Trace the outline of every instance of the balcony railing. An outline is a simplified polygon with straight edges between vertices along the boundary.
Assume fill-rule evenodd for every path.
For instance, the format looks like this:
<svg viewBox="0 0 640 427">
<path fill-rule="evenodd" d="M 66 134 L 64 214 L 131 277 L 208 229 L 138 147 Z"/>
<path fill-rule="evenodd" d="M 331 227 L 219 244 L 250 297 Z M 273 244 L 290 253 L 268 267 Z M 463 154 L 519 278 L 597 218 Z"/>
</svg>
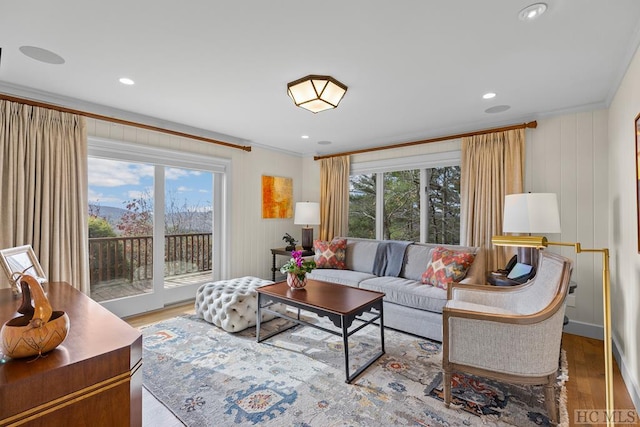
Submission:
<svg viewBox="0 0 640 427">
<path fill-rule="evenodd" d="M 126 280 L 130 282 L 152 279 L 153 269 L 153 236 L 139 236 L 135 237 L 117 237 L 89 238 L 90 284 L 114 280 Z M 212 270 L 212 233 L 187 233 L 181 234 L 166 235 L 164 245 L 164 276 L 168 277 Z"/>
</svg>

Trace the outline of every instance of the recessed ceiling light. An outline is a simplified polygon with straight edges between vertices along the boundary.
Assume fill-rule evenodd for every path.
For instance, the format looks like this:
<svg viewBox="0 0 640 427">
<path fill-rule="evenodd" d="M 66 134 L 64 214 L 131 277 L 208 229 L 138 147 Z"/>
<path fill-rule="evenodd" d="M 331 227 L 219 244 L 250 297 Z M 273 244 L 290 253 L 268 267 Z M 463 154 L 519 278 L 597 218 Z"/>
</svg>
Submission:
<svg viewBox="0 0 640 427">
<path fill-rule="evenodd" d="M 119 79 L 119 82 L 125 85 L 134 85 L 135 83 L 132 79 L 124 77 L 123 77 Z"/>
<path fill-rule="evenodd" d="M 54 65 L 64 64 L 65 60 L 57 54 L 51 51 L 41 48 L 33 46 L 21 46 L 18 50 L 26 56 L 38 61 L 50 64 L 56 64 Z"/>
<path fill-rule="evenodd" d="M 523 21 L 532 21 L 536 19 L 546 11 L 547 7 L 546 3 L 535 3 L 521 10 L 518 14 L 519 19 Z"/>
<path fill-rule="evenodd" d="M 496 97 L 496 93 L 491 92 L 487 92 L 489 93 L 485 93 L 483 96 L 482 95 L 483 99 L 491 99 L 495 97 Z"/>
<path fill-rule="evenodd" d="M 309 135 L 302 135 L 301 138 L 304 139 L 309 139 Z"/>
<path fill-rule="evenodd" d="M 511 108 L 509 105 L 499 105 L 487 109 L 486 108 L 485 113 L 493 114 L 494 113 L 500 113 L 506 111 Z"/>
</svg>

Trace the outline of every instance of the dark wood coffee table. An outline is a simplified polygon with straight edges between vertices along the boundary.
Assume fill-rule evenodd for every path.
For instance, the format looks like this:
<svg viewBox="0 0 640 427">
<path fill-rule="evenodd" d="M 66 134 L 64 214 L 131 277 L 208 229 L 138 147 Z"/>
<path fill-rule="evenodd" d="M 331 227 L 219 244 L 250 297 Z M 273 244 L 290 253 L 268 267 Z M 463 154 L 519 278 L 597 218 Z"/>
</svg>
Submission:
<svg viewBox="0 0 640 427">
<path fill-rule="evenodd" d="M 350 383 L 361 373 L 378 359 L 384 352 L 383 299 L 385 294 L 378 292 L 309 279 L 305 288 L 293 290 L 289 288 L 286 282 L 280 282 L 258 288 L 258 305 L 256 327 L 257 342 L 261 342 L 298 324 L 313 327 L 343 338 L 345 360 L 346 382 Z M 349 353 L 348 338 L 358 331 L 379 320 L 381 350 L 355 372 L 350 375 L 349 370 Z M 260 332 L 261 317 L 263 311 L 294 322 L 293 325 L 278 330 L 261 337 Z M 341 330 L 337 331 L 304 321 L 300 317 L 301 308 L 322 317 L 327 317 Z M 298 309 L 297 318 L 273 311 L 269 307 L 275 303 L 281 303 Z M 354 320 L 361 322 L 349 332 Z M 360 317 L 365 313 L 372 313 L 366 318 Z"/>
</svg>

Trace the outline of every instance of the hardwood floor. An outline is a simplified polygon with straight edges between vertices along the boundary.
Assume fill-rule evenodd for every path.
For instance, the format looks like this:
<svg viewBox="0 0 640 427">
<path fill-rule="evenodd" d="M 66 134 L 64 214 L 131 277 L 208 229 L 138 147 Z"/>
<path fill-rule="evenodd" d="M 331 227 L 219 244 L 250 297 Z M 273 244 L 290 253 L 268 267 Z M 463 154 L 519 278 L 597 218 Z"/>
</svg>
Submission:
<svg viewBox="0 0 640 427">
<path fill-rule="evenodd" d="M 567 407 L 571 426 L 575 424 L 577 416 L 586 416 L 585 411 L 592 410 L 603 410 L 605 406 L 603 341 L 592 339 L 570 334 L 563 334 L 563 348 L 566 350 L 569 374 L 569 380 L 566 384 L 567 392 Z M 194 313 L 194 307 L 192 302 L 173 306 L 161 310 L 124 319 L 132 326 L 137 328 L 180 315 Z M 635 411 L 634 405 L 623 381 L 617 364 L 614 359 L 614 402 L 616 410 L 630 410 Z M 639 422 L 637 413 L 633 412 L 636 422 L 637 426 Z M 583 423 L 579 425 L 603 425 Z M 591 413 L 592 417 L 597 415 Z"/>
<path fill-rule="evenodd" d="M 568 411 L 572 425 L 579 415 L 576 411 L 591 410 L 604 410 L 605 406 L 604 371 L 604 353 L 602 341 L 570 334 L 563 334 L 563 347 L 566 351 L 569 371 L 569 380 L 566 384 L 567 388 Z M 633 403 L 621 376 L 619 368 L 614 358 L 614 405 L 616 410 L 630 410 L 635 411 Z M 640 424 L 637 412 L 630 415 L 623 411 L 616 415 L 617 425 L 627 423 L 632 420 L 630 416 L 635 418 L 634 426 Z M 583 424 L 587 425 L 601 425 L 599 424 Z"/>
<path fill-rule="evenodd" d="M 186 314 L 195 314 L 194 301 L 185 303 L 169 306 L 161 310 L 154 311 L 135 316 L 128 317 L 123 319 L 133 327 L 138 328 L 158 322 L 167 319 Z"/>
</svg>

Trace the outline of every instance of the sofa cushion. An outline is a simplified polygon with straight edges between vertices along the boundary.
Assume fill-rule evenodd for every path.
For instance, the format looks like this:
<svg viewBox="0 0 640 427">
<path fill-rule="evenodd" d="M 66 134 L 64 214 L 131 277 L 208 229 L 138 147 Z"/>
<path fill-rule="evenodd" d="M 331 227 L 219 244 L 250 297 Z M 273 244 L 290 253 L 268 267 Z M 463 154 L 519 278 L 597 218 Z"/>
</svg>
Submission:
<svg viewBox="0 0 640 427">
<path fill-rule="evenodd" d="M 432 252 L 431 260 L 426 270 L 422 276 L 422 283 L 438 287 L 446 290 L 449 284 L 453 282 L 458 282 L 464 278 L 475 257 L 473 253 L 459 251 L 455 251 L 441 247 L 437 247 Z"/>
<path fill-rule="evenodd" d="M 384 300 L 385 301 L 409 307 L 438 313 L 442 313 L 442 309 L 447 301 L 447 292 L 442 289 L 423 284 L 418 281 L 408 279 L 387 276 L 383 277 L 376 277 L 364 280 L 360 284 L 360 288 L 386 293 Z"/>
<path fill-rule="evenodd" d="M 376 276 L 372 274 L 348 270 L 326 269 L 316 269 L 306 275 L 310 279 L 319 280 L 333 283 L 355 287 L 358 287 L 362 280 L 369 279 Z"/>
<path fill-rule="evenodd" d="M 347 239 L 335 238 L 330 242 L 318 240 L 314 240 L 314 249 L 315 253 L 314 260 L 316 263 L 317 268 L 324 269 L 322 268 L 335 269 L 344 269 L 345 267 Z"/>
<path fill-rule="evenodd" d="M 412 244 L 407 249 L 405 255 L 404 265 L 402 270 L 400 276 L 411 280 L 420 281 L 421 277 L 425 270 L 431 259 L 431 252 L 435 245 L 423 244 Z"/>
<path fill-rule="evenodd" d="M 379 241 L 375 240 L 361 239 L 353 239 L 349 238 L 347 243 L 346 256 L 346 269 L 372 274 L 373 274 L 373 265 Z"/>
</svg>

